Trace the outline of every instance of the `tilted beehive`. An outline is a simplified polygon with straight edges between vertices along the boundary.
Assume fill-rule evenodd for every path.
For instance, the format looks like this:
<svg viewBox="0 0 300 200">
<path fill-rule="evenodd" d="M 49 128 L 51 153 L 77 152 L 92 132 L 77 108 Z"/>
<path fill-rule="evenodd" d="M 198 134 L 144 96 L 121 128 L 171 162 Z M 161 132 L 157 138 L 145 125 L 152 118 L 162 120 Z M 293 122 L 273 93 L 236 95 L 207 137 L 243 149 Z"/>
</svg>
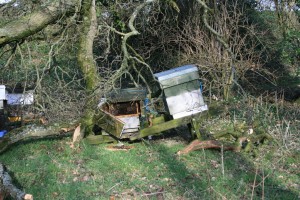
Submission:
<svg viewBox="0 0 300 200">
<path fill-rule="evenodd" d="M 204 102 L 202 94 L 200 87 L 199 75 L 197 66 L 193 65 L 186 65 L 180 67 L 158 73 L 154 74 L 156 78 L 160 84 L 162 91 L 163 89 L 164 98 L 169 114 L 173 116 L 174 120 L 183 117 L 192 115 L 203 111 L 208 109 L 206 104 Z"/>
</svg>

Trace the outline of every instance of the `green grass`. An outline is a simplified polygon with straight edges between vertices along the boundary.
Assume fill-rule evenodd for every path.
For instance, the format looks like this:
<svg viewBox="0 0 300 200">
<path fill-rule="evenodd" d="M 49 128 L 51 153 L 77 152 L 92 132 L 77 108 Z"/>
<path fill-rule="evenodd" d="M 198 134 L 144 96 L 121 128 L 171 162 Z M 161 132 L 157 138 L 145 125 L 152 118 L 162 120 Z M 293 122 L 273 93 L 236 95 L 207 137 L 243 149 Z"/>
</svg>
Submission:
<svg viewBox="0 0 300 200">
<path fill-rule="evenodd" d="M 237 120 L 263 127 L 276 141 L 257 145 L 254 152 L 226 152 L 222 153 L 216 150 L 202 150 L 191 152 L 187 155 L 181 156 L 176 155 L 177 151 L 183 149 L 188 143 L 186 139 L 186 128 L 179 128 L 174 132 L 170 131 L 163 136 L 147 142 L 125 143 L 125 145 L 135 147 L 127 151 L 111 151 L 107 149 L 107 145 L 98 145 L 92 146 L 82 141 L 77 149 L 71 149 L 68 144 L 72 138 L 32 141 L 23 143 L 19 143 L 0 155 L 0 161 L 7 166 L 15 184 L 27 193 L 33 194 L 35 200 L 61 199 L 70 200 L 109 199 L 112 195 L 116 199 L 252 199 L 288 200 L 300 199 L 300 122 L 299 108 L 290 105 L 280 108 L 279 106 L 239 101 L 227 109 L 228 113 L 220 114 L 217 118 L 209 119 L 203 127 L 207 133 L 225 129 Z"/>
<path fill-rule="evenodd" d="M 69 138 L 58 140 L 42 140 L 29 143 L 18 144 L 0 156 L 0 161 L 8 167 L 16 184 L 21 187 L 28 193 L 33 194 L 35 199 L 77 199 L 108 199 L 111 195 L 118 199 L 239 199 L 262 199 L 298 199 L 300 183 L 299 165 L 300 161 L 299 154 L 278 155 L 274 154 L 274 149 L 260 148 L 261 152 L 265 151 L 265 156 L 257 163 L 256 158 L 252 158 L 247 154 L 231 152 L 224 152 L 224 174 L 222 174 L 221 152 L 212 150 L 202 150 L 193 152 L 185 156 L 176 156 L 176 152 L 184 147 L 184 143 L 175 141 L 181 138 L 173 138 L 150 141 L 147 145 L 143 142 L 131 144 L 134 148 L 128 151 L 111 151 L 106 149 L 106 145 L 91 146 L 82 141 L 79 149 L 73 150 L 68 146 Z M 254 180 L 256 176 L 255 187 L 253 191 Z"/>
</svg>

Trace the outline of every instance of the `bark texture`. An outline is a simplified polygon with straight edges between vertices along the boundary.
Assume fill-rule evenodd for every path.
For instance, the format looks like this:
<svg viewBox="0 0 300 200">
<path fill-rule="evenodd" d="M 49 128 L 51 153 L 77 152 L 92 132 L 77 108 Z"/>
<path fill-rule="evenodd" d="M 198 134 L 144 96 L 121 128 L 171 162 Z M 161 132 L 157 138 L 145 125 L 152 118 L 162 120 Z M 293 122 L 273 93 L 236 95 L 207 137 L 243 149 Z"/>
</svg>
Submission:
<svg viewBox="0 0 300 200">
<path fill-rule="evenodd" d="M 75 12 L 75 6 L 77 2 L 74 0 L 68 0 L 64 1 L 61 1 L 53 3 L 50 5 L 46 6 L 39 10 L 23 17 L 17 20 L 9 22 L 0 28 L 0 46 L 4 45 L 11 42 L 20 40 L 32 35 L 40 31 L 48 25 L 56 21 L 65 15 L 67 16 Z"/>
<path fill-rule="evenodd" d="M 86 83 L 86 89 L 88 97 L 86 103 L 86 107 L 84 115 L 81 121 L 82 127 L 82 133 L 81 138 L 84 134 L 88 134 L 92 133 L 93 123 L 93 118 L 95 110 L 95 106 L 97 105 L 97 94 L 95 98 L 96 90 L 97 86 L 100 81 L 100 77 L 99 77 L 96 64 L 94 60 L 93 53 L 93 45 L 94 39 L 97 33 L 97 24 L 96 11 L 95 0 L 89 1 L 91 0 L 86 0 L 82 2 L 82 9 L 81 11 L 83 20 L 80 29 L 81 32 L 79 40 L 78 58 L 78 62 Z"/>
<path fill-rule="evenodd" d="M 46 127 L 34 125 L 31 125 L 12 130 L 3 138 L 1 139 L 0 144 L 0 154 L 2 153 L 14 144 L 22 141 L 36 139 L 41 138 L 54 137 L 61 136 L 59 137 L 70 135 L 70 131 L 72 131 L 75 129 L 75 125 L 70 124 L 68 125 L 51 125 Z"/>
<path fill-rule="evenodd" d="M 192 151 L 203 149 L 221 149 L 222 147 L 221 143 L 215 140 L 199 141 L 201 140 L 195 140 L 192 142 L 186 147 L 182 150 L 177 152 L 178 155 L 187 154 Z M 223 150 L 232 150 L 236 151 L 236 148 L 233 146 L 227 146 L 223 148 L 225 149 Z"/>
<path fill-rule="evenodd" d="M 20 200 L 26 199 L 29 200 L 33 199 L 32 195 L 28 194 L 27 194 L 18 188 L 12 183 L 12 179 L 6 169 L 4 165 L 0 163 L 0 199 L 6 198 L 4 197 L 9 194 L 13 199 Z"/>
</svg>

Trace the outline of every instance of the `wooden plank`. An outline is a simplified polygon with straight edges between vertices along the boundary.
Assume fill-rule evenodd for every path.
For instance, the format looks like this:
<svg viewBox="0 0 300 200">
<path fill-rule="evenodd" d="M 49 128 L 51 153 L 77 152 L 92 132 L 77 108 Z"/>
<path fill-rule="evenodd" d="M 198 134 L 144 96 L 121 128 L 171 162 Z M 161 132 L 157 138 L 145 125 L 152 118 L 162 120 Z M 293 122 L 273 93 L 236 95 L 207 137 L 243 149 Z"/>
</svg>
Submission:
<svg viewBox="0 0 300 200">
<path fill-rule="evenodd" d="M 117 137 L 118 138 L 120 138 L 125 124 L 120 120 L 116 117 L 107 112 L 100 109 L 98 113 L 97 115 L 96 113 L 94 120 L 94 124 L 98 126 L 104 130 L 108 133 L 113 135 Z"/>
<path fill-rule="evenodd" d="M 184 118 L 173 120 L 167 122 L 152 126 L 152 127 L 147 128 L 140 130 L 140 134 L 134 137 L 130 138 L 130 140 L 134 140 L 136 139 L 145 137 L 150 135 L 154 135 L 170 129 L 175 128 L 182 125 L 186 124 L 190 122 L 190 117 L 188 118 Z"/>
<path fill-rule="evenodd" d="M 153 126 L 154 125 L 160 124 L 165 122 L 165 117 L 163 114 L 162 116 L 156 117 L 152 119 Z"/>
<path fill-rule="evenodd" d="M 130 140 L 134 140 L 145 137 L 151 135 L 155 135 L 167 130 L 174 128 L 190 123 L 193 117 L 196 118 L 195 116 L 190 116 L 182 118 L 172 120 L 162 123 L 140 130 L 140 133 L 131 137 Z M 197 115 L 198 117 L 200 116 L 198 115 Z"/>
<path fill-rule="evenodd" d="M 86 137 L 86 140 L 88 143 L 93 145 L 98 144 L 113 142 L 116 142 L 116 140 L 110 136 L 108 135 L 90 135 Z"/>
<path fill-rule="evenodd" d="M 127 117 L 133 117 L 141 115 L 138 113 L 137 114 L 133 114 L 121 115 L 117 115 L 114 117 L 118 118 Z"/>
</svg>

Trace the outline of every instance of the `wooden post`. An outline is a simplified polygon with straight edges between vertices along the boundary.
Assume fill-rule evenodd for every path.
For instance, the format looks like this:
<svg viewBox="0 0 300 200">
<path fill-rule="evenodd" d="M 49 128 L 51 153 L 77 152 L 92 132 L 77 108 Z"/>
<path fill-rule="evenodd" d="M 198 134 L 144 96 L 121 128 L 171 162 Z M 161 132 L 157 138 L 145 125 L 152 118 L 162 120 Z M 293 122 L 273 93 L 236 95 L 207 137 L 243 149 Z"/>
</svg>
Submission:
<svg viewBox="0 0 300 200">
<path fill-rule="evenodd" d="M 200 131 L 200 121 L 199 121 L 194 118 L 192 118 L 191 123 L 191 133 L 193 137 L 195 136 L 198 138 L 196 139 L 202 140 L 202 137 Z"/>
</svg>

